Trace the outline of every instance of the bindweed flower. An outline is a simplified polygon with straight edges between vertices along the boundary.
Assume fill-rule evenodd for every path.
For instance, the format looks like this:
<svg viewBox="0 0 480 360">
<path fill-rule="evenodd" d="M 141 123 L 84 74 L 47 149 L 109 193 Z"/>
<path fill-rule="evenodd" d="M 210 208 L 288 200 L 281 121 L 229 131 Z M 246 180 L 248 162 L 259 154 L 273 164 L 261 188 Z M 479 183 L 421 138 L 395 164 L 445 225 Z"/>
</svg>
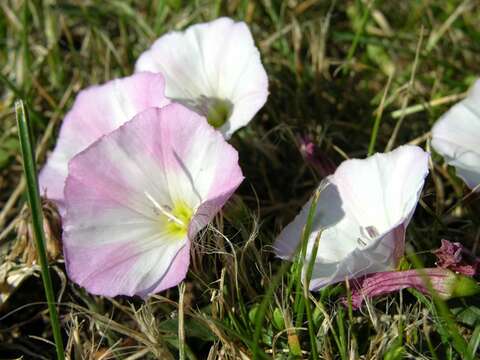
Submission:
<svg viewBox="0 0 480 360">
<path fill-rule="evenodd" d="M 319 198 L 308 243 L 304 271 L 309 261 L 314 261 L 312 277 L 310 284 L 310 290 L 316 290 L 326 285 L 376 272 L 391 270 L 395 268 L 404 251 L 405 231 L 417 204 L 428 170 L 428 154 L 417 146 L 402 146 L 391 152 L 375 155 L 363 160 L 356 159 L 344 161 L 337 169 L 334 174 L 328 177 Z M 312 199 L 303 208 L 300 213 L 281 233 L 273 245 L 277 256 L 286 259 L 291 259 L 298 249 L 303 227 L 305 226 Z M 314 243 L 321 231 L 316 259 L 310 259 Z"/>
<path fill-rule="evenodd" d="M 136 71 L 149 71 L 162 73 L 166 81 L 166 94 L 169 99 L 184 105 L 206 117 L 209 123 L 218 129 L 228 138 L 238 129 L 248 124 L 253 117 L 264 104 L 268 95 L 268 78 L 261 62 L 259 51 L 255 46 L 250 30 L 244 22 L 236 22 L 228 18 L 220 18 L 210 22 L 194 25 L 182 32 L 170 32 L 157 39 L 150 49 L 142 54 L 135 65 Z"/>
<path fill-rule="evenodd" d="M 467 98 L 455 105 L 436 122 L 432 130 L 432 146 L 439 154 L 443 156 L 446 162 L 456 168 L 457 174 L 472 190 L 480 184 L 480 80 L 477 80 L 470 92 Z"/>
<path fill-rule="evenodd" d="M 150 73 L 139 73 L 132 76 L 111 81 L 99 86 L 93 86 L 80 92 L 76 98 L 72 108 L 66 116 L 62 124 L 57 144 L 53 152 L 49 157 L 39 176 L 39 184 L 42 195 L 54 201 L 59 208 L 60 213 L 64 216 L 64 187 L 68 169 L 68 162 L 77 154 L 85 149 L 96 140 L 114 130 L 140 112 L 150 107 L 161 107 L 166 105 L 170 102 L 164 97 L 164 81 L 162 75 Z"/>
<path fill-rule="evenodd" d="M 188 270 L 190 243 L 200 229 L 207 225 L 243 180 L 236 150 L 225 141 L 221 134 L 209 125 L 202 117 L 179 104 L 172 104 L 160 109 L 154 108 L 147 109 L 122 126 L 97 141 L 70 161 L 65 190 L 66 213 L 63 238 L 66 267 L 70 278 L 93 294 L 112 296 L 123 294 L 146 296 L 176 285 L 184 278 Z"/>
<path fill-rule="evenodd" d="M 308 164 L 312 166 L 322 178 L 326 177 L 334 173 L 336 169 L 336 166 L 334 162 L 317 146 L 312 137 L 307 135 L 307 136 L 298 136 L 299 145 L 299 149 L 302 156 Z"/>
<path fill-rule="evenodd" d="M 451 271 L 443 268 L 424 268 L 426 269 L 399 271 L 380 272 L 366 277 L 357 281 L 353 281 L 354 288 L 351 294 L 352 309 L 359 309 L 365 299 L 388 294 L 407 288 L 413 288 L 427 295 L 432 295 L 431 290 L 433 290 L 434 294 L 445 300 L 457 297 L 471 296 L 480 293 L 480 286 L 472 278 L 457 275 Z M 344 303 L 347 303 L 346 299 L 342 299 Z"/>
<path fill-rule="evenodd" d="M 480 263 L 480 259 L 476 257 L 464 248 L 463 245 L 457 242 L 453 243 L 447 240 L 443 239 L 441 241 L 441 247 L 433 252 L 437 257 L 436 265 L 439 267 L 449 269 L 453 271 L 464 275 L 473 276 L 477 274 Z"/>
</svg>

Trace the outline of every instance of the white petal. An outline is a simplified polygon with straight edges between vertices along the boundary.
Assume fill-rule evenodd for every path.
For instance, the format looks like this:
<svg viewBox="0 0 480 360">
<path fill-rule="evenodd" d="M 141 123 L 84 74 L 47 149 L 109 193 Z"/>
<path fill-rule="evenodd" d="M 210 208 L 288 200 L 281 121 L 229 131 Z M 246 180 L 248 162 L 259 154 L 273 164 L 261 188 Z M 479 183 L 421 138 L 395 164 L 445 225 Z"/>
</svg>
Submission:
<svg viewBox="0 0 480 360">
<path fill-rule="evenodd" d="M 468 97 L 454 106 L 437 121 L 432 130 L 432 145 L 435 150 L 444 157 L 446 162 L 456 168 L 458 176 L 462 178 L 469 187 L 473 189 L 480 184 L 480 80 L 477 80 Z"/>
<path fill-rule="evenodd" d="M 230 137 L 237 129 L 246 125 L 263 105 L 268 95 L 268 81 L 266 73 L 261 63 L 259 52 L 255 46 L 250 32 L 245 23 L 241 22 L 236 23 L 228 18 L 221 18 L 210 22 L 191 26 L 184 32 L 171 32 L 158 39 L 149 50 L 141 55 L 136 64 L 136 71 L 149 71 L 162 73 L 166 80 L 166 96 L 189 107 L 206 116 L 210 108 L 208 99 L 216 99 L 225 100 L 234 106 L 228 120 L 220 129 L 226 137 Z"/>
<path fill-rule="evenodd" d="M 350 278 L 378 271 L 383 271 L 395 266 L 403 252 L 405 231 L 418 201 L 425 177 L 428 173 L 428 154 L 415 146 L 403 146 L 387 154 L 377 154 L 365 160 L 348 160 L 341 164 L 333 175 L 328 178 L 329 185 L 321 192 L 314 220 L 313 230 L 309 240 L 307 256 L 311 256 L 311 250 L 318 233 L 322 231 L 319 244 L 311 287 L 315 288 L 342 280 L 346 277 Z M 277 255 L 286 258 L 291 257 L 298 245 L 302 230 L 306 222 L 310 204 L 310 200 L 292 223 L 283 230 L 274 245 Z"/>
<path fill-rule="evenodd" d="M 164 81 L 162 75 L 150 73 L 141 73 L 128 77 L 114 80 L 102 85 L 90 87 L 80 92 L 71 109 L 63 121 L 57 144 L 47 163 L 40 173 L 39 184 L 42 195 L 46 194 L 50 199 L 55 201 L 63 214 L 64 206 L 63 191 L 70 159 L 93 143 L 94 141 L 107 134 L 129 120 L 138 113 L 150 107 L 161 107 L 166 105 L 170 102 L 164 97 Z"/>
</svg>

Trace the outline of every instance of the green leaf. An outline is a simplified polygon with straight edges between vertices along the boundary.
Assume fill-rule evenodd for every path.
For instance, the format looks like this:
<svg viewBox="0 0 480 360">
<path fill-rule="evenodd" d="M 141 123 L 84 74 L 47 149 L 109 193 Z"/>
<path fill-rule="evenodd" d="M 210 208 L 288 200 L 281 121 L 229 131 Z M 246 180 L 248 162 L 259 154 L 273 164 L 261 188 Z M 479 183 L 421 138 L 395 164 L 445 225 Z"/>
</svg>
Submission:
<svg viewBox="0 0 480 360">
<path fill-rule="evenodd" d="M 465 308 L 455 308 L 451 310 L 454 315 L 455 313 L 456 317 L 457 321 L 458 321 L 469 326 L 475 326 L 476 324 L 480 324 L 480 308 L 479 308 L 475 306 L 469 306 Z"/>
</svg>

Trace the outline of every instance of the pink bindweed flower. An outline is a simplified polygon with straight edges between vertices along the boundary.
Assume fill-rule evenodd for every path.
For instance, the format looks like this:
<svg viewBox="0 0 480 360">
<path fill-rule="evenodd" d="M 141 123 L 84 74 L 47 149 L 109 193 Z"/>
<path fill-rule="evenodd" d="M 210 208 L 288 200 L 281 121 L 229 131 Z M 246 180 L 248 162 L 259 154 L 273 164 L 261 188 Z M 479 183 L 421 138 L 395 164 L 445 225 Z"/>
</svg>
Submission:
<svg viewBox="0 0 480 360">
<path fill-rule="evenodd" d="M 428 170 L 428 154 L 417 146 L 402 146 L 391 152 L 375 155 L 363 160 L 356 159 L 344 161 L 333 174 L 326 179 L 327 185 L 321 190 L 308 244 L 304 270 L 310 261 L 314 261 L 310 290 L 316 290 L 333 283 L 381 271 L 394 270 L 404 251 L 405 231 L 417 204 Z M 305 226 L 312 199 L 303 208 L 300 213 L 282 232 L 274 243 L 275 252 L 280 258 L 291 259 L 298 249 L 302 231 Z M 315 240 L 321 231 L 316 259 L 310 259 Z"/>
<path fill-rule="evenodd" d="M 323 153 L 315 143 L 311 136 L 298 136 L 299 145 L 299 149 L 301 154 L 305 161 L 313 167 L 322 178 L 326 177 L 334 173 L 336 169 L 336 165 L 330 158 Z"/>
<path fill-rule="evenodd" d="M 359 309 L 365 299 L 388 294 L 407 288 L 413 288 L 427 295 L 432 295 L 430 290 L 443 299 L 447 300 L 456 297 L 470 296 L 480 292 L 480 288 L 474 280 L 464 276 L 460 276 L 447 269 L 441 268 L 424 268 L 426 269 L 399 271 L 379 272 L 351 282 L 353 286 L 351 295 L 352 309 Z M 341 299 L 346 306 L 348 303 L 346 299 Z"/>
<path fill-rule="evenodd" d="M 123 294 L 146 296 L 176 285 L 185 277 L 189 264 L 189 251 L 191 242 L 197 233 L 209 223 L 243 180 L 236 150 L 225 141 L 221 134 L 209 125 L 203 117 L 178 104 L 172 104 L 160 109 L 156 108 L 147 109 L 116 130 L 98 140 L 71 160 L 65 188 L 66 213 L 63 238 L 66 267 L 70 278 L 93 294 L 112 296 Z"/>
<path fill-rule="evenodd" d="M 449 269 L 457 273 L 470 276 L 473 276 L 477 274 L 480 263 L 480 259 L 476 257 L 464 248 L 463 245 L 457 242 L 453 243 L 447 240 L 443 239 L 441 241 L 441 247 L 433 252 L 437 257 L 436 265 L 439 267 Z"/>
<path fill-rule="evenodd" d="M 477 80 L 470 92 L 467 98 L 455 105 L 436 122 L 432 130 L 432 146 L 439 154 L 443 156 L 446 162 L 456 168 L 457 174 L 472 189 L 476 188 L 480 183 L 480 80 Z"/>
<path fill-rule="evenodd" d="M 169 99 L 184 105 L 206 117 L 209 123 L 218 129 L 228 138 L 238 129 L 248 124 L 253 117 L 265 103 L 268 95 L 268 79 L 249 29 L 244 22 L 236 22 L 228 18 L 220 18 L 210 22 L 192 25 L 183 32 L 174 31 L 167 33 L 155 41 L 151 48 L 142 54 L 135 65 L 136 71 L 149 71 L 162 73 L 166 81 L 166 94 Z"/>
<path fill-rule="evenodd" d="M 41 193 L 56 203 L 62 215 L 64 215 L 64 187 L 68 169 L 68 163 L 74 156 L 82 151 L 98 139 L 114 130 L 140 112 L 150 107 L 161 107 L 167 105 L 170 101 L 164 97 L 164 81 L 162 75 L 150 73 L 139 73 L 132 76 L 107 82 L 103 85 L 90 87 L 80 92 L 76 98 L 72 108 L 66 116 L 62 124 L 57 144 L 53 152 L 49 157 L 46 164 L 40 173 L 39 182 Z"/>
</svg>

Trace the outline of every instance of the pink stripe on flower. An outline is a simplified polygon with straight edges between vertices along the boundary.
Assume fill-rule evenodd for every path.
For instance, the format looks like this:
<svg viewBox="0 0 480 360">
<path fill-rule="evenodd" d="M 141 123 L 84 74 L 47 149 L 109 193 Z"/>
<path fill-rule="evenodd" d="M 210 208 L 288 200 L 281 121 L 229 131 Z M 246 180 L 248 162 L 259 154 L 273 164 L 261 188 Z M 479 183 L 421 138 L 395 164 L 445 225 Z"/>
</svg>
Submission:
<svg viewBox="0 0 480 360">
<path fill-rule="evenodd" d="M 469 296 L 478 293 L 480 289 L 474 280 L 470 278 L 456 275 L 452 271 L 441 268 L 427 268 L 401 271 L 380 272 L 364 278 L 358 281 L 352 281 L 355 285 L 351 295 L 352 307 L 356 309 L 360 308 L 364 300 L 368 298 L 372 298 L 392 293 L 407 288 L 413 288 L 427 295 L 431 295 L 430 289 L 433 289 L 436 295 L 443 299 L 448 299 L 460 296 Z M 343 299 L 344 304 L 347 304 L 346 299 Z"/>
</svg>

